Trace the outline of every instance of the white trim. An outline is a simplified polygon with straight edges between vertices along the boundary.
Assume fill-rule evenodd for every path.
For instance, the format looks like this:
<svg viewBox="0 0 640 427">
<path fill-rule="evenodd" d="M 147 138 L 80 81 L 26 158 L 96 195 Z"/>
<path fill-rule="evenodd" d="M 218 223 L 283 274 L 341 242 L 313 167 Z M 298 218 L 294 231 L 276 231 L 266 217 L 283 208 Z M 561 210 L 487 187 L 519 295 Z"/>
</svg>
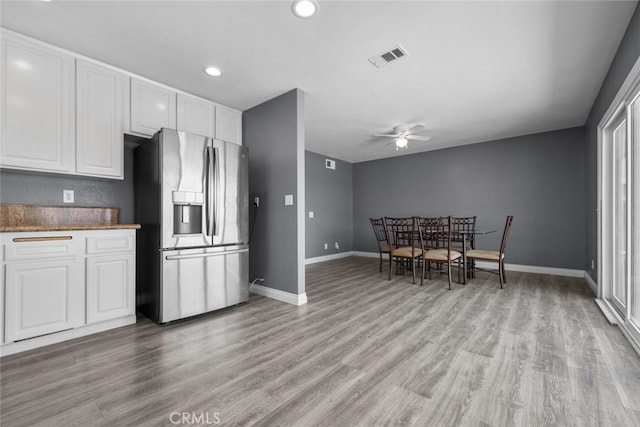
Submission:
<svg viewBox="0 0 640 427">
<path fill-rule="evenodd" d="M 524 272 L 540 274 L 546 274 L 570 277 L 584 277 L 586 271 L 582 270 L 549 267 L 512 264 L 505 264 L 505 271 L 511 271 Z M 350 253 L 351 255 L 370 258 L 379 258 L 379 253 L 354 251 Z M 476 261 L 476 265 L 481 268 L 488 269 L 497 269 L 497 263 L 478 261 Z M 385 255 L 382 260 L 388 260 Z"/>
<path fill-rule="evenodd" d="M 603 314 L 607 320 L 611 325 L 620 325 L 622 322 L 622 320 L 614 309 L 610 305 L 606 300 L 599 298 L 595 299 L 596 304 L 600 309 Z"/>
<path fill-rule="evenodd" d="M 585 271 L 581 270 L 561 268 L 541 266 L 510 264 L 505 263 L 505 270 L 510 271 L 523 272 L 541 274 L 545 274 L 569 277 L 584 277 Z M 492 262 L 476 261 L 476 265 L 480 268 L 489 269 L 497 269 L 497 263 Z"/>
<path fill-rule="evenodd" d="M 328 261 L 338 259 L 344 258 L 355 255 L 354 251 L 338 253 L 310 258 L 305 259 L 305 265 Z"/>
<path fill-rule="evenodd" d="M 0 346 L 0 357 L 6 356 L 65 341 L 120 327 L 136 323 L 136 315 L 130 315 L 125 317 L 93 324 L 83 326 L 73 329 L 51 334 L 33 338 L 13 343 L 8 343 Z"/>
<path fill-rule="evenodd" d="M 307 303 L 307 298 L 306 293 L 300 294 L 295 294 L 276 289 L 261 285 L 251 284 L 249 288 L 249 291 L 255 294 L 290 304 L 298 306 L 303 305 Z"/>
<path fill-rule="evenodd" d="M 636 352 L 640 357 L 640 343 L 636 339 L 637 331 L 631 331 L 635 327 L 621 317 L 608 299 L 597 298 L 595 301 L 605 317 L 606 317 L 610 324 L 618 326 L 620 330 Z"/>
<path fill-rule="evenodd" d="M 596 282 L 593 279 L 585 270 L 584 275 L 585 280 L 587 283 L 591 288 L 595 295 L 599 294 L 598 293 L 598 286 Z"/>
<path fill-rule="evenodd" d="M 378 252 L 368 252 L 354 251 L 351 253 L 355 256 L 373 258 L 379 258 L 379 256 L 380 256 Z M 388 262 L 388 255 L 384 254 L 386 255 L 382 258 L 387 260 Z"/>
</svg>

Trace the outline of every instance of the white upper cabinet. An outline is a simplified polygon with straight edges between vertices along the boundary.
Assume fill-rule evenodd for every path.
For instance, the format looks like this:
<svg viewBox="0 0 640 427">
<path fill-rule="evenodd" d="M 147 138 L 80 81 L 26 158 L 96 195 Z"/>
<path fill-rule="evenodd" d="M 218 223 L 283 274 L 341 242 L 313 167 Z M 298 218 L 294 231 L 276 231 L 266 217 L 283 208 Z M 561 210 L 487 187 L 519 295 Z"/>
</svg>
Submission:
<svg viewBox="0 0 640 427">
<path fill-rule="evenodd" d="M 225 107 L 220 105 L 216 105 L 215 112 L 216 119 L 215 126 L 215 138 L 221 140 L 242 145 L 242 112 Z"/>
<path fill-rule="evenodd" d="M 2 31 L 1 51 L 0 118 L 0 162 L 2 166 L 23 169 L 72 173 L 75 169 L 74 156 L 75 131 L 74 126 L 74 65 L 75 61 L 74 57 L 10 33 Z"/>
<path fill-rule="evenodd" d="M 124 147 L 123 139 L 125 115 L 129 98 L 129 77 L 112 69 L 78 59 L 77 64 L 77 97 L 76 134 L 77 172 L 81 174 L 113 178 L 123 179 Z"/>
<path fill-rule="evenodd" d="M 205 136 L 213 138 L 215 135 L 215 105 L 213 102 L 182 94 L 177 94 L 177 130 Z"/>
<path fill-rule="evenodd" d="M 162 86 L 138 79 L 132 77 L 131 82 L 131 132 L 147 136 L 151 136 L 163 127 L 174 129 L 176 128 L 176 92 Z"/>
</svg>

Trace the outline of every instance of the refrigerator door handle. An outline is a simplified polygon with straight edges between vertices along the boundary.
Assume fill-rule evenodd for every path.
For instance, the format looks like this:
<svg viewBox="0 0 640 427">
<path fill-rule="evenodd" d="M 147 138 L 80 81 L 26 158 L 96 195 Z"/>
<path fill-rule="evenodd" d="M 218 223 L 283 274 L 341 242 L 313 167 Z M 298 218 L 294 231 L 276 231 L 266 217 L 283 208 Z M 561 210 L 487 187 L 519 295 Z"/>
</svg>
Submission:
<svg viewBox="0 0 640 427">
<path fill-rule="evenodd" d="M 206 235 L 211 236 L 212 234 L 212 227 L 214 219 L 213 197 L 213 191 L 214 163 L 215 161 L 213 147 L 207 145 L 206 149 L 205 178 L 205 206 L 206 228 Z"/>
<path fill-rule="evenodd" d="M 212 148 L 213 156 L 214 173 L 213 192 L 213 235 L 218 235 L 218 208 L 219 198 L 220 174 L 219 155 L 218 148 Z"/>
<path fill-rule="evenodd" d="M 241 250 L 224 251 L 220 252 L 192 254 L 182 255 L 165 256 L 166 260 L 175 260 L 195 258 L 202 258 L 228 255 L 248 252 L 250 249 L 239 249 Z"/>
</svg>

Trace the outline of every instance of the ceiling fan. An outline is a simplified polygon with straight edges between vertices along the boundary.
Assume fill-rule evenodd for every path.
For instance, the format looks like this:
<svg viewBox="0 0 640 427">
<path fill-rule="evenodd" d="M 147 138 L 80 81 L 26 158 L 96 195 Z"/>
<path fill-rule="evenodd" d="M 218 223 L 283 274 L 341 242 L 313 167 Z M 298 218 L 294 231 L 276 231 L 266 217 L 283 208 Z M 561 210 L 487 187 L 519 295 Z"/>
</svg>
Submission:
<svg viewBox="0 0 640 427">
<path fill-rule="evenodd" d="M 416 135 L 413 133 L 425 127 L 424 125 L 420 124 L 416 124 L 412 126 L 408 125 L 400 125 L 393 127 L 393 134 L 375 134 L 372 136 L 380 137 L 384 137 L 395 138 L 396 150 L 406 148 L 408 144 L 408 140 L 429 141 L 431 137 L 425 136 Z"/>
</svg>

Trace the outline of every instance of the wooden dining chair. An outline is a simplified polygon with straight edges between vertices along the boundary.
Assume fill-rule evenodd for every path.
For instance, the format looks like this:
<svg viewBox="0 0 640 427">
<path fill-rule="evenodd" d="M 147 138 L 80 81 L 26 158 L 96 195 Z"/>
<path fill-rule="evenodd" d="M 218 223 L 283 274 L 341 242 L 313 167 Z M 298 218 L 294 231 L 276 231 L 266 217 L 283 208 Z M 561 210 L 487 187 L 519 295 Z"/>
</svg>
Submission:
<svg viewBox="0 0 640 427">
<path fill-rule="evenodd" d="M 379 251 L 380 263 L 379 267 L 379 271 L 382 272 L 383 254 L 389 254 L 391 249 L 387 239 L 387 234 L 383 218 L 370 218 L 370 221 L 373 228 L 377 243 Z"/>
<path fill-rule="evenodd" d="M 451 238 L 452 216 L 443 218 L 439 218 L 439 222 L 435 230 L 428 233 L 440 246 L 436 248 L 427 250 L 423 254 L 423 259 L 421 275 L 421 284 L 422 286 L 425 274 L 425 267 L 429 275 L 431 281 L 431 263 L 435 263 L 439 265 L 446 265 L 447 271 L 449 289 L 451 289 L 451 268 L 453 264 L 457 264 L 458 268 L 458 282 L 461 282 L 461 272 L 464 270 L 462 253 L 451 249 Z M 421 227 L 421 222 L 417 221 L 419 228 L 420 226 L 419 234 L 424 236 L 424 231 Z"/>
<path fill-rule="evenodd" d="M 495 251 L 471 249 L 466 252 L 466 256 L 467 260 L 476 261 L 476 260 L 481 261 L 495 262 L 499 265 L 497 271 L 484 269 L 474 266 L 474 269 L 491 272 L 499 275 L 500 284 L 501 290 L 506 282 L 504 263 L 505 254 L 507 241 L 509 233 L 513 220 L 513 216 L 510 214 L 507 218 L 499 250 Z"/>
<path fill-rule="evenodd" d="M 413 217 L 399 218 L 383 217 L 384 224 L 387 234 L 387 240 L 390 246 L 389 269 L 389 280 L 391 280 L 392 268 L 394 261 L 396 265 L 396 272 L 403 271 L 406 265 L 412 272 L 412 283 L 416 283 L 415 279 L 416 265 L 422 256 L 422 250 L 420 244 L 416 222 Z"/>
</svg>

